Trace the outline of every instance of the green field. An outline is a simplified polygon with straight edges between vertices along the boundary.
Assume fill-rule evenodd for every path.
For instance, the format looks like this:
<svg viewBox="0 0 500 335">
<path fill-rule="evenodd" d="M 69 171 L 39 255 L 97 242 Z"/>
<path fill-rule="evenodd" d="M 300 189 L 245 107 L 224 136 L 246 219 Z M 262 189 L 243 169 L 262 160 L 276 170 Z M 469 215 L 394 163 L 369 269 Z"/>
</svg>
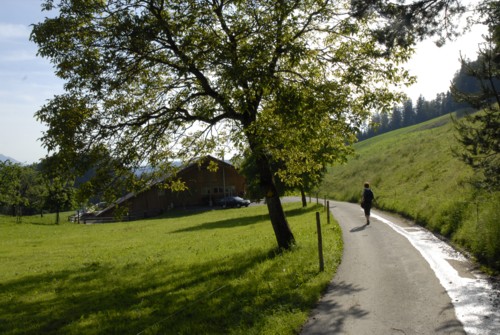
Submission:
<svg viewBox="0 0 500 335">
<path fill-rule="evenodd" d="M 473 172 L 471 168 L 453 156 L 452 149 L 458 147 L 454 127 L 450 116 L 444 116 L 424 123 L 377 136 L 355 144 L 356 153 L 344 166 L 331 167 L 319 191 L 320 195 L 335 199 L 356 202 L 360 200 L 364 181 L 370 181 L 376 197 L 376 207 L 401 214 L 411 219 L 437 233 L 449 238 L 458 247 L 470 252 L 484 265 L 500 270 L 500 216 L 496 206 L 500 203 L 500 194 L 476 191 L 471 186 L 470 182 Z"/>
<path fill-rule="evenodd" d="M 327 224 L 323 207 L 314 204 L 302 209 L 299 204 L 284 204 L 286 213 L 297 243 L 293 250 L 277 254 L 276 242 L 265 206 L 203 212 L 177 212 L 161 218 L 124 223 L 80 225 L 74 223 L 52 224 L 54 218 L 24 217 L 22 223 L 16 223 L 14 218 L 0 216 L 0 334 L 296 334 L 331 279 L 340 261 L 342 249 L 340 229 L 336 223 Z M 324 244 L 325 272 L 319 272 L 315 211 L 321 211 Z"/>
</svg>

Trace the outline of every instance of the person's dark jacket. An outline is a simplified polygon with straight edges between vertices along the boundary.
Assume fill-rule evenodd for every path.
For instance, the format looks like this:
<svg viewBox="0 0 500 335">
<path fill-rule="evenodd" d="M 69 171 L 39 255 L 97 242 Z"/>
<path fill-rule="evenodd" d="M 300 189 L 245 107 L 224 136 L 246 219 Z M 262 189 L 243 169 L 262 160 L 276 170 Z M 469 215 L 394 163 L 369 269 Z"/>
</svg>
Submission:
<svg viewBox="0 0 500 335">
<path fill-rule="evenodd" d="M 371 189 L 367 188 L 365 188 L 363 192 L 363 202 L 365 207 L 371 207 L 373 199 L 374 199 L 374 195 Z"/>
</svg>

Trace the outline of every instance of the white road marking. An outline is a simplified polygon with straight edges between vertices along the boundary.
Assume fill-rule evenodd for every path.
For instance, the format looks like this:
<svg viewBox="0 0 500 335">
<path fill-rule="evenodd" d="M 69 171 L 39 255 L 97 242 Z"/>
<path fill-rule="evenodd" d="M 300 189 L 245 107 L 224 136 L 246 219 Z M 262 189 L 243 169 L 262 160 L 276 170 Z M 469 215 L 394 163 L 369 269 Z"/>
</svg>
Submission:
<svg viewBox="0 0 500 335">
<path fill-rule="evenodd" d="M 410 229 L 406 229 L 378 215 L 372 213 L 372 217 L 381 221 L 406 238 L 421 253 L 435 273 L 441 284 L 447 292 L 455 308 L 455 312 L 458 319 L 463 324 L 465 332 L 471 335 L 476 334 L 480 335 L 495 334 L 500 334 L 500 314 L 491 297 L 499 298 L 500 292 L 494 288 L 486 279 L 478 276 L 461 276 L 459 272 L 450 264 L 450 261 L 467 262 L 466 258 L 447 244 L 428 231 L 420 227 Z"/>
</svg>

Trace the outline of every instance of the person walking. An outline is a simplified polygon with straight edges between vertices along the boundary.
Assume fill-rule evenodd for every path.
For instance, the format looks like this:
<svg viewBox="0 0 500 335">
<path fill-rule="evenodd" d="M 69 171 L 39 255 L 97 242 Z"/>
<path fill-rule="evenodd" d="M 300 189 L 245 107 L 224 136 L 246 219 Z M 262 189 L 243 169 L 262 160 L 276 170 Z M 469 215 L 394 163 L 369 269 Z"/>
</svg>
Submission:
<svg viewBox="0 0 500 335">
<path fill-rule="evenodd" d="M 361 203 L 362 208 L 363 207 L 366 219 L 366 225 L 370 225 L 370 212 L 374 198 L 374 194 L 370 188 L 370 184 L 367 182 L 365 182 L 364 187 Z"/>
</svg>

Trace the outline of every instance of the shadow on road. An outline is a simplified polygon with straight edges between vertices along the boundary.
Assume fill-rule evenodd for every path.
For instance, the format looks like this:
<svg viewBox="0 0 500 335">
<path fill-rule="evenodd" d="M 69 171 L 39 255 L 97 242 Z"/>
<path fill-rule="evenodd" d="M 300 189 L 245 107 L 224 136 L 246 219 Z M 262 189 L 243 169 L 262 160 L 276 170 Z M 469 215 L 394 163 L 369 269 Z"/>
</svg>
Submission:
<svg viewBox="0 0 500 335">
<path fill-rule="evenodd" d="M 359 232 L 365 230 L 366 227 L 368 227 L 365 223 L 364 225 L 353 228 L 349 231 L 352 233 Z"/>
<path fill-rule="evenodd" d="M 441 333 L 448 334 L 461 334 L 466 335 L 466 332 L 464 331 L 462 323 L 458 320 L 454 319 L 452 320 L 447 320 L 440 325 L 439 327 L 435 329 L 435 332 L 441 334 Z M 454 307 L 451 301 L 448 305 L 443 308 L 441 313 L 448 311 L 446 310 L 454 312 Z M 443 294 L 447 295 L 446 291 L 443 291 Z"/>
<path fill-rule="evenodd" d="M 331 283 L 328 289 L 328 296 L 333 298 L 321 300 L 316 309 L 314 314 L 301 332 L 302 335 L 308 335 L 312 334 L 317 335 L 336 334 L 342 332 L 346 320 L 350 318 L 361 319 L 367 316 L 369 312 L 363 309 L 358 305 L 347 308 L 338 303 L 336 297 L 347 295 L 351 295 L 357 292 L 363 291 L 364 289 L 342 281 L 338 283 Z M 325 322 L 319 321 L 322 317 L 327 317 L 328 321 Z"/>
</svg>

